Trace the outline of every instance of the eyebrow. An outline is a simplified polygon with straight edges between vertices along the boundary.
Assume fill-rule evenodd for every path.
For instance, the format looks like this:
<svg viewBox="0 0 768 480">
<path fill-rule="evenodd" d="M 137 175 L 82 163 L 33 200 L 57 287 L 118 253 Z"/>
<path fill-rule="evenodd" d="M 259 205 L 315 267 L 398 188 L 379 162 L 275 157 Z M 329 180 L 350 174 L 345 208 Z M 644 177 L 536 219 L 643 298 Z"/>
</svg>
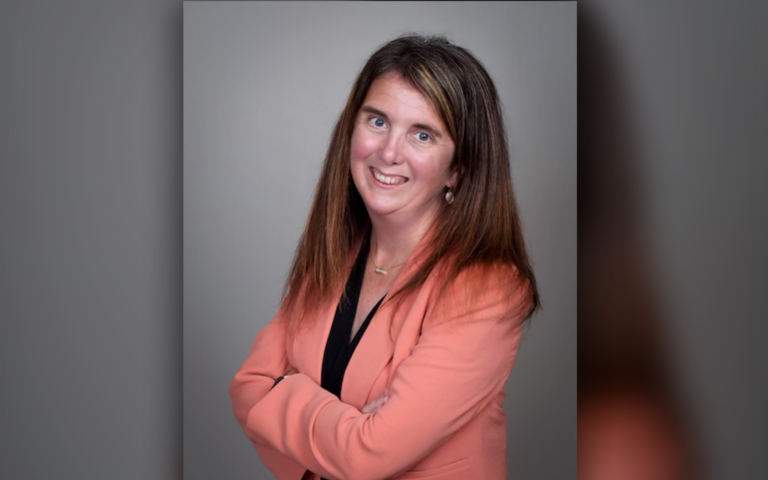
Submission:
<svg viewBox="0 0 768 480">
<path fill-rule="evenodd" d="M 416 123 L 411 126 L 421 130 L 424 130 L 431 134 L 437 139 L 442 139 L 443 136 L 439 130 L 433 126 L 429 124 L 420 123 Z M 370 113 L 381 117 L 386 120 L 390 120 L 386 113 L 369 105 L 363 105 L 360 110 L 363 112 Z"/>
</svg>

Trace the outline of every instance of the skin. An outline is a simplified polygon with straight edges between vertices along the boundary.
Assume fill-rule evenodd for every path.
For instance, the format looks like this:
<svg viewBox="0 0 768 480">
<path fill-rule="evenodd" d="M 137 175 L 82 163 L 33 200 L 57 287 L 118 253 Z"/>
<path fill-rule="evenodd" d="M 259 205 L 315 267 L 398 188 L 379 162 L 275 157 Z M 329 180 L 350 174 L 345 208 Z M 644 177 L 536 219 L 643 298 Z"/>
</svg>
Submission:
<svg viewBox="0 0 768 480">
<path fill-rule="evenodd" d="M 444 188 L 456 185 L 456 172 L 450 168 L 455 146 L 435 109 L 421 93 L 397 74 L 391 73 L 383 76 L 373 82 L 357 116 L 351 142 L 350 170 L 355 184 L 367 208 L 382 253 L 395 257 L 402 254 L 403 246 L 414 246 L 427 231 L 444 201 Z M 404 183 L 388 185 L 377 180 L 372 171 L 387 175 Z"/>
<path fill-rule="evenodd" d="M 450 169 L 455 149 L 454 144 L 434 107 L 421 93 L 398 74 L 391 73 L 382 76 L 373 82 L 357 115 L 351 142 L 350 170 L 354 182 L 365 204 L 372 223 L 372 238 L 370 258 L 365 275 L 351 335 L 354 336 L 373 307 L 393 286 L 404 262 L 432 224 L 444 201 L 445 186 L 455 186 L 456 174 Z M 376 274 L 374 264 L 389 270 L 387 275 Z M 395 184 L 385 182 L 376 175 L 384 175 Z"/>
<path fill-rule="evenodd" d="M 390 290 L 402 268 L 399 264 L 404 262 L 431 226 L 445 201 L 445 187 L 455 187 L 458 175 L 451 165 L 455 150 L 455 145 L 440 117 L 428 99 L 396 73 L 387 73 L 373 82 L 357 115 L 351 142 L 350 170 L 354 183 L 364 202 L 372 223 L 371 247 L 352 331 L 352 339 L 373 306 Z M 376 413 L 390 397 L 386 391 L 363 408 L 362 413 Z M 387 276 L 374 273 L 374 263 L 389 270 Z M 384 182 L 378 175 L 384 175 L 395 183 Z M 297 373 L 296 368 L 287 373 Z"/>
</svg>

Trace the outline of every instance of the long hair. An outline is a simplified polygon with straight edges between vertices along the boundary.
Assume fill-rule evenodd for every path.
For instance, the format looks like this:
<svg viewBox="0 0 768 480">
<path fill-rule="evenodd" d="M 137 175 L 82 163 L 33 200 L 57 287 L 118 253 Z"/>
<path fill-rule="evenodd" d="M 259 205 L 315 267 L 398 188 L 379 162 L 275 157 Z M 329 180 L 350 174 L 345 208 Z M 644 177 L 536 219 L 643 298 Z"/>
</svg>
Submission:
<svg viewBox="0 0 768 480">
<path fill-rule="evenodd" d="M 464 270 L 476 266 L 513 265 L 519 278 L 510 280 L 510 285 L 526 285 L 528 297 L 526 319 L 540 307 L 536 283 L 524 241 L 511 179 L 507 141 L 500 101 L 492 80 L 483 66 L 469 51 L 437 36 L 405 35 L 385 44 L 370 57 L 356 79 L 346 104 L 334 128 L 305 229 L 297 247 L 292 267 L 285 284 L 282 307 L 287 314 L 283 316 L 292 332 L 311 317 L 314 308 L 341 292 L 348 273 L 347 266 L 354 247 L 367 232 L 370 220 L 362 199 L 353 182 L 350 171 L 350 145 L 356 117 L 373 82 L 384 74 L 397 73 L 422 93 L 436 109 L 456 147 L 452 166 L 459 172 L 453 204 L 443 206 L 435 221 L 435 231 L 426 250 L 428 254 L 420 266 L 390 298 L 403 297 L 423 284 L 437 266 L 445 272 L 443 290 Z"/>
</svg>

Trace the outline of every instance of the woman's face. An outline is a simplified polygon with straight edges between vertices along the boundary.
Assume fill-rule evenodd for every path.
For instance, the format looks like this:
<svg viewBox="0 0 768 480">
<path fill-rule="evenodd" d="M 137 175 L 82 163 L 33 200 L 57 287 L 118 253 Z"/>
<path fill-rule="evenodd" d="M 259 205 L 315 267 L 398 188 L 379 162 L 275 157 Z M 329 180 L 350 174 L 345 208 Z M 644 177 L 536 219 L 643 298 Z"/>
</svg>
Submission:
<svg viewBox="0 0 768 480">
<path fill-rule="evenodd" d="M 449 169 L 456 148 L 436 111 L 425 97 L 398 74 L 390 73 L 380 77 L 373 82 L 357 116 L 351 142 L 350 170 L 355 184 L 372 218 L 394 220 L 400 224 L 417 224 L 430 223 L 439 210 L 446 186 L 455 186 L 456 174 Z"/>
</svg>

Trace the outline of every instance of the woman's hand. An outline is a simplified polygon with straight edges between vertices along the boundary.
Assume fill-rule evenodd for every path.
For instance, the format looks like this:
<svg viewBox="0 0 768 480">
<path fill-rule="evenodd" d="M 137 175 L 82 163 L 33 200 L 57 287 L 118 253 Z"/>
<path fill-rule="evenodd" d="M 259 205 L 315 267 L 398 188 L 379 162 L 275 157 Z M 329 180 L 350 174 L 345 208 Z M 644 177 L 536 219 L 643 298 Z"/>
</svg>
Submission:
<svg viewBox="0 0 768 480">
<path fill-rule="evenodd" d="M 378 397 L 363 407 L 364 408 L 360 411 L 364 414 L 375 413 L 388 401 L 389 397 L 389 391 L 387 387 Z"/>
<path fill-rule="evenodd" d="M 299 373 L 299 372 L 296 368 L 292 367 L 291 368 L 291 369 L 283 375 L 291 375 Z"/>
</svg>

